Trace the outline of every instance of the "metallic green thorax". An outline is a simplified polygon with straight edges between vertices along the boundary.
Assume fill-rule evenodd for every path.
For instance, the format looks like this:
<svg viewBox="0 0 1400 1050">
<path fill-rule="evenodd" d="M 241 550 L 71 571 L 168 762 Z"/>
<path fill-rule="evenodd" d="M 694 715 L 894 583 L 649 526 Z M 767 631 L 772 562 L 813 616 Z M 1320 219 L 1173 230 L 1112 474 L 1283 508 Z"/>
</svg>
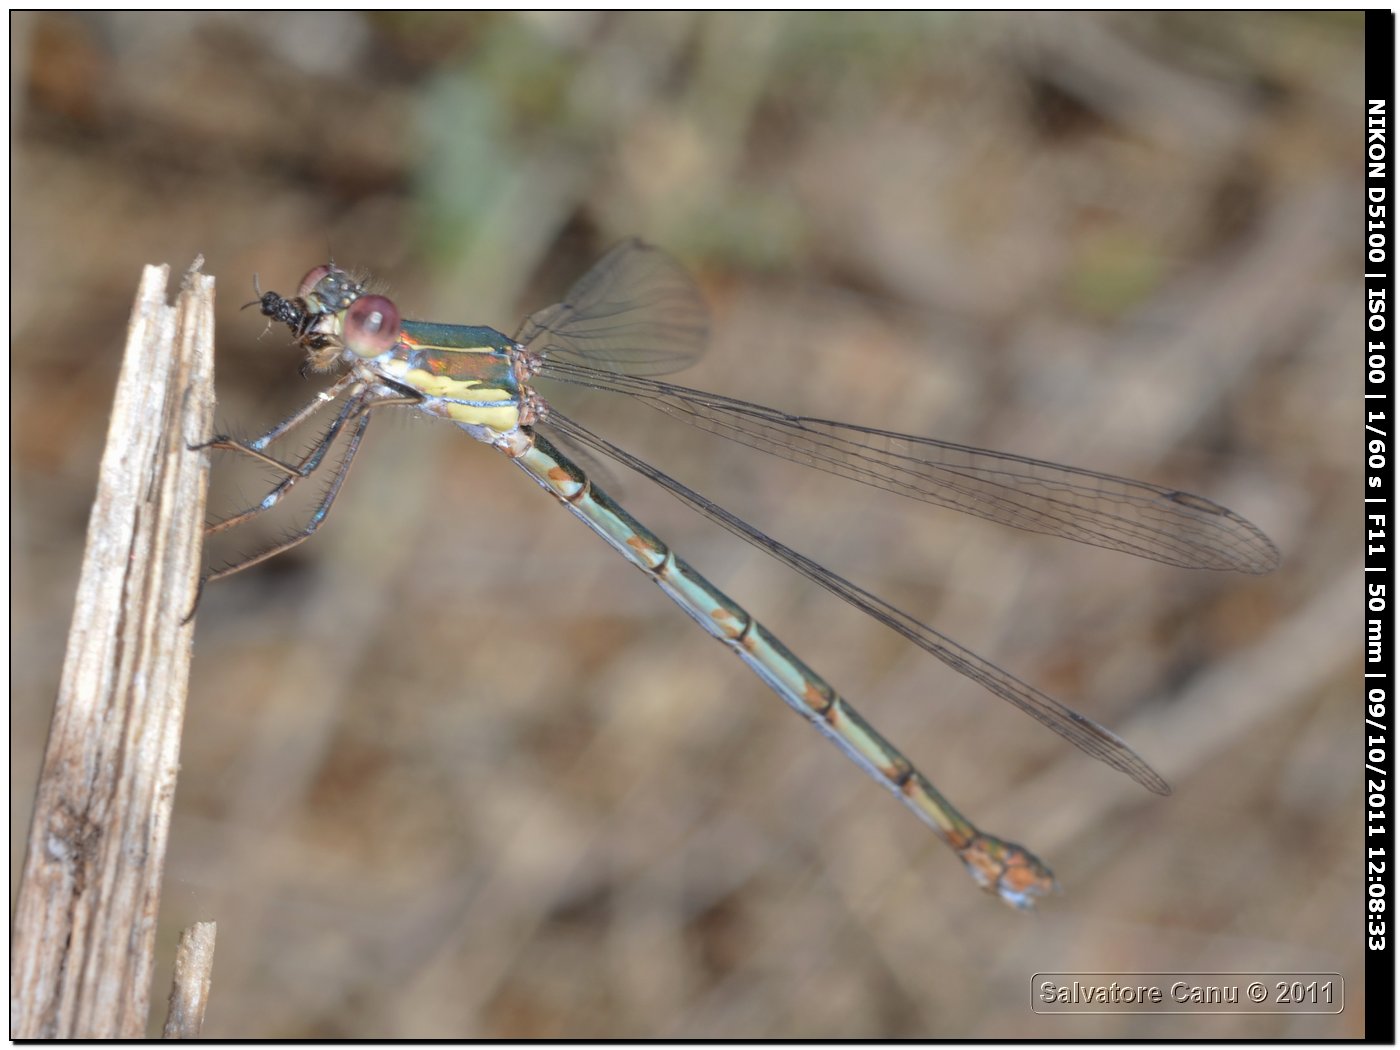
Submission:
<svg viewBox="0 0 1400 1050">
<path fill-rule="evenodd" d="M 429 398 L 423 409 L 470 427 L 483 427 L 496 434 L 508 432 L 519 424 L 521 390 L 510 352 L 516 344 L 502 333 L 487 326 L 463 326 L 407 321 L 402 323 L 400 347 L 391 361 L 382 362 L 379 367 L 398 381 Z"/>
<path fill-rule="evenodd" d="M 406 320 L 401 323 L 401 329 L 406 342 L 416 345 L 440 347 L 450 351 L 483 353 L 494 351 L 502 353 L 515 346 L 515 342 L 502 333 L 488 326 L 458 325 Z"/>
</svg>

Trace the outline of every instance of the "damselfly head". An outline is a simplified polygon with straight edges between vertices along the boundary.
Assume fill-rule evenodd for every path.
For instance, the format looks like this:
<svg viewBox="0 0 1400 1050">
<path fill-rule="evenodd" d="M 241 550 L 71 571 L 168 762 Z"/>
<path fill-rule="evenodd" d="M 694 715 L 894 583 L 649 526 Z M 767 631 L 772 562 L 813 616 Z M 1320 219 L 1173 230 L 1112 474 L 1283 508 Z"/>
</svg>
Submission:
<svg viewBox="0 0 1400 1050">
<path fill-rule="evenodd" d="M 389 350 L 398 342 L 401 326 L 401 316 L 393 301 L 384 296 L 372 295 L 361 295 L 346 309 L 341 322 L 341 339 L 346 348 L 362 358 L 373 358 Z"/>
<path fill-rule="evenodd" d="M 312 314 L 334 314 L 346 309 L 365 292 L 362 283 L 349 273 L 332 265 L 326 264 L 310 269 L 303 278 L 298 288 L 298 299 L 305 303 L 306 311 Z"/>
</svg>

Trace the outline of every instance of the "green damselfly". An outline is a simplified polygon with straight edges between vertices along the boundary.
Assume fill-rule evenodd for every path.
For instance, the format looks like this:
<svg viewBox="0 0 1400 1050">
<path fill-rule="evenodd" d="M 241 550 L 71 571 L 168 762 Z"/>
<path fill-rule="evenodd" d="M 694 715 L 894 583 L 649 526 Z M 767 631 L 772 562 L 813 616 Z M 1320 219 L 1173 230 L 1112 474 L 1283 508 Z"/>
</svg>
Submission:
<svg viewBox="0 0 1400 1050">
<path fill-rule="evenodd" d="M 1275 568 L 1279 553 L 1252 523 L 1207 499 L 1161 486 L 1002 453 L 788 413 L 656 379 L 696 360 L 706 345 L 709 318 L 699 290 L 680 266 L 655 247 L 631 239 L 616 246 L 578 281 L 563 300 L 530 316 L 513 338 L 491 328 L 403 320 L 392 300 L 367 292 L 362 282 L 332 265 L 308 271 L 294 298 L 268 292 L 258 300 L 265 316 L 289 326 L 313 369 L 345 368 L 344 374 L 305 407 L 249 443 L 218 436 L 208 445 L 243 452 L 278 470 L 283 479 L 257 504 L 207 527 L 211 533 L 231 528 L 272 508 L 301 480 L 321 468 L 331 447 L 348 430 L 345 448 L 307 524 L 283 542 L 208 575 L 206 583 L 259 563 L 307 539 L 326 520 L 374 410 L 395 404 L 448 420 L 506 455 L 632 564 L 641 569 L 706 631 L 726 645 L 787 703 L 924 821 L 956 852 L 979 885 L 1023 909 L 1056 887 L 1049 869 L 1026 849 L 982 832 L 956 810 L 917 769 L 762 625 L 705 579 L 598 487 L 546 437 L 546 431 L 628 466 L 704 515 L 877 619 L 1092 755 L 1161 795 L 1170 792 L 1166 782 L 1117 736 L 862 588 L 768 536 L 650 465 L 558 412 L 531 385 L 537 377 L 618 393 L 728 439 L 850 479 L 1030 531 L 1047 533 L 1178 566 L 1259 573 Z M 265 450 L 275 441 L 338 401 L 340 406 L 315 445 L 297 462 L 280 461 Z"/>
</svg>

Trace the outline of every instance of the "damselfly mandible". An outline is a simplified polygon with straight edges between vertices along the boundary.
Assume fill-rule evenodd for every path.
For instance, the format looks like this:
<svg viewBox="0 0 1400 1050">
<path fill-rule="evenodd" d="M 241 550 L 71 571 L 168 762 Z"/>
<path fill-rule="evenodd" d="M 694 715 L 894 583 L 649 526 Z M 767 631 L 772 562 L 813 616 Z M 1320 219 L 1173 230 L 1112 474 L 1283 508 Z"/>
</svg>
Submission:
<svg viewBox="0 0 1400 1050">
<path fill-rule="evenodd" d="M 979 885 L 1022 909 L 1057 887 L 1049 869 L 1027 849 L 982 832 L 958 812 L 914 765 L 864 721 L 840 695 L 766 629 L 604 493 L 544 435 L 549 431 L 636 470 L 702 514 L 869 614 L 1097 758 L 1161 795 L 1170 792 L 1166 782 L 1120 738 L 883 600 L 773 539 L 655 468 L 556 411 L 530 385 L 538 377 L 624 394 L 706 431 L 849 479 L 1030 531 L 1047 533 L 1182 567 L 1264 573 L 1279 562 L 1274 544 L 1250 522 L 1207 499 L 1161 486 L 1002 453 L 788 413 L 653 378 L 680 369 L 703 353 L 708 317 L 700 292 L 682 268 L 658 249 L 631 239 L 610 250 L 558 303 L 533 314 L 512 339 L 490 327 L 405 321 L 393 303 L 334 266 L 319 266 L 306 274 L 295 297 L 262 294 L 262 313 L 288 326 L 314 369 L 344 366 L 344 374 L 304 408 L 249 443 L 218 436 L 208 446 L 240 451 L 274 468 L 283 478 L 259 504 L 209 526 L 211 533 L 231 528 L 272 508 L 301 480 L 316 472 L 343 431 L 349 434 L 326 491 L 303 528 L 271 548 L 209 574 L 207 582 L 247 568 L 304 541 L 323 524 L 376 408 L 401 404 L 450 421 L 506 455 L 626 559 L 643 571 L 706 631 L 726 645 L 789 705 L 909 808 L 956 852 Z M 266 452 L 273 442 L 338 401 L 340 406 L 310 452 L 294 463 Z"/>
</svg>

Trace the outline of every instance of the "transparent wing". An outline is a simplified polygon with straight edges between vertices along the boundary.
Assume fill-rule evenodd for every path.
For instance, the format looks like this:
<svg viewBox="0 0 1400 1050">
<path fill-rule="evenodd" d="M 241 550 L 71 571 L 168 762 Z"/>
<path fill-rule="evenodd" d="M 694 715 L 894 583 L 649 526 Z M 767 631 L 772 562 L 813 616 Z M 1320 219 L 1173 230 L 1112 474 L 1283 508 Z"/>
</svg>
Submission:
<svg viewBox="0 0 1400 1050">
<path fill-rule="evenodd" d="M 917 644 L 950 667 L 1008 701 L 1091 756 L 1126 774 L 1156 794 L 1170 794 L 1170 787 L 1162 777 L 1115 734 L 1017 678 L 910 615 L 774 539 L 650 465 L 553 410 L 545 421 L 553 432 L 565 434 L 577 442 L 619 462 L 649 478 L 689 506 Z"/>
<path fill-rule="evenodd" d="M 617 375 L 562 361 L 549 361 L 540 377 L 622 393 L 701 429 L 782 458 L 872 486 L 1032 532 L 1045 533 L 1181 567 L 1263 573 L 1278 566 L 1278 550 L 1251 522 L 1212 501 L 1170 488 L 1020 456 L 782 412 L 756 404 L 646 378 Z"/>
<path fill-rule="evenodd" d="M 708 337 L 708 311 L 698 288 L 684 269 L 666 253 L 639 240 L 631 238 L 616 245 L 572 286 L 564 299 L 529 316 L 516 334 L 515 340 L 550 360 L 565 360 L 614 373 L 637 375 L 657 375 L 677 371 L 694 362 L 704 351 Z"/>
</svg>

